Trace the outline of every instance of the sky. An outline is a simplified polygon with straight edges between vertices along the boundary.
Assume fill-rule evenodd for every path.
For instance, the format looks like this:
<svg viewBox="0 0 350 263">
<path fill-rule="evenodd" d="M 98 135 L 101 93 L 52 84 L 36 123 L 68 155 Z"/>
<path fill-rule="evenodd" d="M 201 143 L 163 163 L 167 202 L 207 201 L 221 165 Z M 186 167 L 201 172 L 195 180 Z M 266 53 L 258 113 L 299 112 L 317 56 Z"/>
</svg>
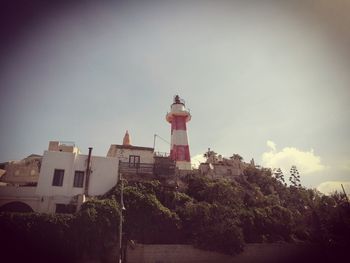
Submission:
<svg viewBox="0 0 350 263">
<path fill-rule="evenodd" d="M 301 175 L 302 184 L 327 193 L 340 189 L 341 182 L 350 193 L 350 103 L 350 1 L 341 0 L 329 1 L 132 1 L 95 1 L 54 1 L 44 4 L 40 1 L 27 1 L 26 5 L 12 4 L 3 16 L 0 49 L 1 126 L 0 141 L 0 162 L 21 159 L 32 153 L 42 154 L 50 140 L 73 141 L 85 154 L 91 146 L 95 155 L 105 156 L 111 144 L 121 144 L 125 130 L 129 131 L 133 145 L 153 147 L 154 133 L 170 142 L 170 125 L 164 120 L 176 93 L 184 98 L 193 118 L 187 125 L 193 163 L 197 164 L 204 152 L 209 148 L 226 157 L 238 152 L 247 162 L 254 158 L 256 164 L 266 167 L 282 169 L 287 177 L 291 165 L 296 165 Z M 169 145 L 161 139 L 156 139 L 156 151 L 169 152 Z"/>
</svg>

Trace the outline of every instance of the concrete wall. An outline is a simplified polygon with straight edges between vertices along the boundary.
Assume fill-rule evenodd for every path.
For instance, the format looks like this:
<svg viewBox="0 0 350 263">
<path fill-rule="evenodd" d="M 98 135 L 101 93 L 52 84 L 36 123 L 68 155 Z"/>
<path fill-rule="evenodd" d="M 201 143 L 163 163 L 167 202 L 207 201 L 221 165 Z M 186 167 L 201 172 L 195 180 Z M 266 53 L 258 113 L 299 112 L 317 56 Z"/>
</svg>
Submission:
<svg viewBox="0 0 350 263">
<path fill-rule="evenodd" d="M 0 207 L 6 204 L 13 202 L 22 202 L 28 205 L 35 211 L 39 211 L 40 209 L 40 198 L 35 194 L 36 188 L 37 187 L 27 187 L 5 186 L 1 186 L 0 189 Z"/>
<path fill-rule="evenodd" d="M 87 161 L 87 155 L 82 155 L 77 153 L 53 151 L 45 151 L 44 153 L 36 194 L 42 200 L 40 207 L 39 212 L 54 212 L 55 210 L 56 204 L 68 204 L 72 201 L 72 197 L 84 193 L 84 187 L 73 187 L 75 171 L 86 171 Z M 88 193 L 90 195 L 99 195 L 103 194 L 113 187 L 117 183 L 118 177 L 118 158 L 91 156 L 91 170 Z M 62 169 L 66 172 L 64 172 L 63 186 L 53 186 L 52 184 L 55 169 Z"/>
<path fill-rule="evenodd" d="M 48 150 L 51 151 L 72 152 L 70 153 L 80 153 L 79 149 L 76 147 L 75 147 L 74 143 L 65 144 L 64 142 L 54 141 L 50 141 L 49 144 Z"/>
<path fill-rule="evenodd" d="M 215 252 L 208 251 L 197 249 L 190 245 L 144 245 L 138 244 L 133 248 L 129 247 L 127 253 L 127 262 L 130 263 L 192 263 L 230 263 L 249 263 L 253 262 L 260 263 L 283 262 L 306 262 L 303 260 L 307 260 L 310 262 L 321 262 L 318 260 L 326 257 L 319 248 L 311 245 L 301 244 L 276 243 L 272 244 L 246 244 L 244 251 L 236 256 L 232 256 Z"/>
<path fill-rule="evenodd" d="M 118 166 L 119 162 L 117 158 L 105 157 L 100 157 L 92 156 L 91 167 L 92 172 L 90 178 L 89 195 L 100 195 L 105 193 L 113 187 L 117 183 L 118 179 Z"/>
<path fill-rule="evenodd" d="M 45 151 L 44 155 L 36 194 L 42 196 L 66 196 L 71 197 L 83 193 L 83 188 L 73 187 L 74 177 L 75 171 L 86 171 L 87 161 L 87 155 L 82 155 L 74 153 Z M 89 195 L 98 195 L 103 194 L 111 188 L 117 183 L 118 175 L 118 162 L 117 158 L 113 158 L 92 156 L 91 161 L 91 170 L 89 188 Z M 52 183 L 55 169 L 64 169 L 64 178 L 62 186 L 52 186 Z"/>
<path fill-rule="evenodd" d="M 233 178 L 231 177 L 237 176 L 243 173 L 244 169 L 245 169 L 250 166 L 250 164 L 242 162 L 238 160 L 233 160 L 225 159 L 225 158 L 220 162 L 216 161 L 216 163 L 212 163 L 213 170 L 209 168 L 209 163 L 201 163 L 198 168 L 201 174 L 202 175 L 206 176 L 212 179 L 218 179 L 225 178 L 229 180 Z"/>
<path fill-rule="evenodd" d="M 143 245 L 139 244 L 134 247 L 134 249 L 128 247 L 127 256 L 127 262 L 130 263 L 179 263 L 177 262 L 194 263 L 219 262 L 221 263 L 230 262 L 232 257 L 230 256 L 214 252 L 211 252 L 197 249 L 190 245 Z"/>
<path fill-rule="evenodd" d="M 76 191 L 72 191 L 73 186 L 72 181 L 72 174 L 74 174 L 74 162 L 77 155 L 75 153 L 50 151 L 45 151 L 43 156 L 41 169 L 39 177 L 37 189 L 36 194 L 40 196 L 53 196 L 57 195 L 68 196 L 74 196 L 75 192 Z M 63 169 L 64 173 L 63 186 L 52 186 L 53 178 L 55 169 Z M 81 189 L 77 190 L 82 193 Z"/>
</svg>

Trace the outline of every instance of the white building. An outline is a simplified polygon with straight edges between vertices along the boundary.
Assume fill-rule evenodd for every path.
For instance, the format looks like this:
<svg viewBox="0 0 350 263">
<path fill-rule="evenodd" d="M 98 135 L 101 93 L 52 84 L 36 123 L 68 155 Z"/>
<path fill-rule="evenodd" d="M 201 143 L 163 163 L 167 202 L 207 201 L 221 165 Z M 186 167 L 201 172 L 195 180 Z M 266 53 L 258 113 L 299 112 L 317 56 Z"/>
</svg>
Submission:
<svg viewBox="0 0 350 263">
<path fill-rule="evenodd" d="M 90 156 L 89 172 L 88 169 L 88 163 L 89 155 L 83 154 L 74 146 L 61 148 L 53 146 L 55 143 L 50 142 L 49 149 L 44 152 L 42 162 L 38 183 L 36 190 L 36 195 L 40 197 L 40 207 L 39 212 L 62 212 L 76 209 L 83 200 L 83 195 L 87 195 L 94 196 L 104 194 L 117 183 L 118 177 L 118 159 L 111 157 Z M 85 180 L 89 174 L 89 181 Z"/>
<path fill-rule="evenodd" d="M 135 146 L 131 145 L 130 135 L 129 134 L 127 130 L 123 140 L 123 144 L 121 145 L 112 144 L 107 154 L 107 157 L 113 157 L 117 158 L 122 162 L 130 163 L 130 164 L 135 166 L 141 163 L 146 163 L 153 164 L 154 162 L 154 149 L 149 147 L 145 147 Z"/>
<path fill-rule="evenodd" d="M 26 210 L 40 212 L 52 213 L 57 212 L 74 212 L 85 199 L 85 196 L 93 196 L 102 195 L 115 186 L 118 180 L 119 163 L 121 162 L 129 168 L 140 168 L 140 163 L 145 164 L 153 168 L 154 158 L 154 153 L 153 148 L 134 146 L 130 145 L 130 138 L 127 132 L 124 138 L 123 145 L 111 145 L 106 157 L 92 155 L 90 149 L 89 154 L 81 154 L 78 148 L 74 144 L 60 143 L 56 141 L 49 143 L 48 150 L 44 151 L 42 159 L 38 183 L 36 187 L 24 187 L 4 186 L 0 187 L 0 209 L 5 207 L 14 210 L 19 206 L 21 207 L 25 204 L 28 206 Z"/>
</svg>

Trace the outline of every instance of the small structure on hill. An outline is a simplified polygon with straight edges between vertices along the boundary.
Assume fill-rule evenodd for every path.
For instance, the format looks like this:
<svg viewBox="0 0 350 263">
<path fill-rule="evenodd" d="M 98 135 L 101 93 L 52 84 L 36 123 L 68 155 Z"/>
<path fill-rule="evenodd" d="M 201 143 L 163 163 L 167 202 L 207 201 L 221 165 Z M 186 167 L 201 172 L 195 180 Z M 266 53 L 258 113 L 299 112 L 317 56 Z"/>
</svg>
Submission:
<svg viewBox="0 0 350 263">
<path fill-rule="evenodd" d="M 199 171 L 202 176 L 206 176 L 213 179 L 222 178 L 230 179 L 236 176 L 243 174 L 243 172 L 247 167 L 251 166 L 255 167 L 254 159 L 249 163 L 244 162 L 242 157 L 238 154 L 234 154 L 229 158 L 222 157 L 222 155 L 218 155 L 217 153 L 209 149 L 204 155 L 207 160 L 199 165 Z"/>
</svg>

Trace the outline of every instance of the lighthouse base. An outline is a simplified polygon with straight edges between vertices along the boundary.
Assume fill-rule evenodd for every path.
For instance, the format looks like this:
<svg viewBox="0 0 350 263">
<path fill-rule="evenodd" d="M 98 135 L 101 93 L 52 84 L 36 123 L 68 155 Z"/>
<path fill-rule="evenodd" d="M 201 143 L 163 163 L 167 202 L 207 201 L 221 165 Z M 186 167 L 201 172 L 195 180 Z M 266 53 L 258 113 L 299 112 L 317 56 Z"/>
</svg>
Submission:
<svg viewBox="0 0 350 263">
<path fill-rule="evenodd" d="M 180 170 L 191 170 L 191 162 L 185 161 L 176 161 L 176 167 Z"/>
</svg>

